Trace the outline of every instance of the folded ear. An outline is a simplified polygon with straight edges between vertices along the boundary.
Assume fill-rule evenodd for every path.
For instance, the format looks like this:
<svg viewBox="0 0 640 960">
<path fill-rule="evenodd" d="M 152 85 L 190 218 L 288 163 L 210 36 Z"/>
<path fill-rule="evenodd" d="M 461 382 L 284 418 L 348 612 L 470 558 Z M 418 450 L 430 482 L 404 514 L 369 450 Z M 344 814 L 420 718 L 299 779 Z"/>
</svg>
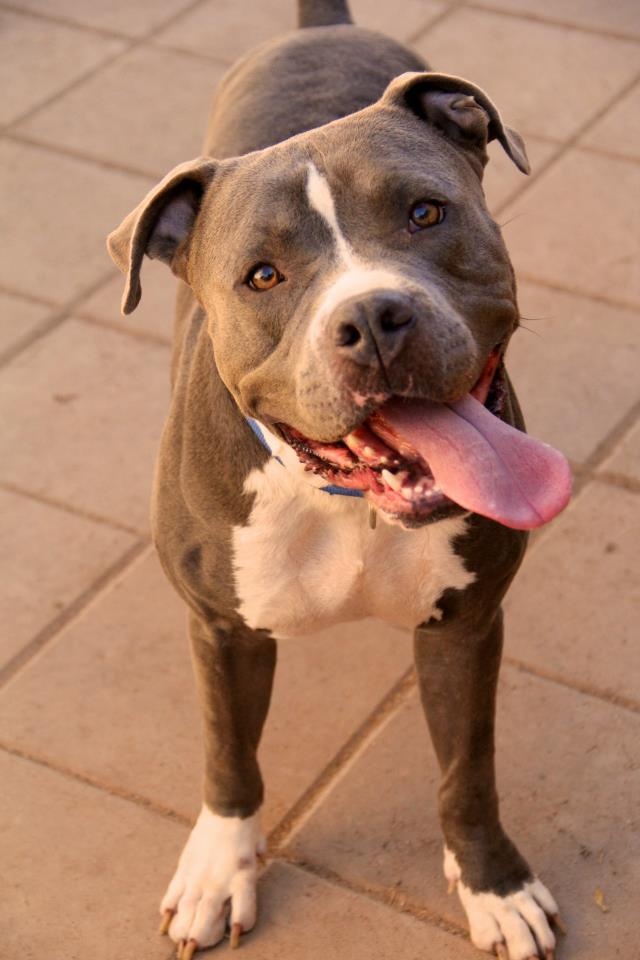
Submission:
<svg viewBox="0 0 640 960">
<path fill-rule="evenodd" d="M 186 255 L 189 239 L 205 192 L 215 175 L 216 163 L 209 158 L 202 157 L 175 167 L 143 200 L 108 237 L 107 244 L 110 255 L 118 267 L 127 277 L 121 308 L 124 315 L 131 313 L 139 303 L 141 296 L 140 271 L 144 255 L 161 260 L 168 264 L 175 274 L 186 280 Z"/>
<path fill-rule="evenodd" d="M 383 95 L 383 100 L 410 108 L 413 112 L 439 129 L 450 139 L 465 150 L 475 163 L 480 163 L 480 173 L 487 161 L 486 146 L 492 139 L 497 139 L 516 166 L 526 175 L 531 171 L 523 140 L 517 132 L 505 126 L 496 107 L 484 91 L 466 80 L 449 74 L 429 73 L 406 73 L 393 80 Z"/>
</svg>

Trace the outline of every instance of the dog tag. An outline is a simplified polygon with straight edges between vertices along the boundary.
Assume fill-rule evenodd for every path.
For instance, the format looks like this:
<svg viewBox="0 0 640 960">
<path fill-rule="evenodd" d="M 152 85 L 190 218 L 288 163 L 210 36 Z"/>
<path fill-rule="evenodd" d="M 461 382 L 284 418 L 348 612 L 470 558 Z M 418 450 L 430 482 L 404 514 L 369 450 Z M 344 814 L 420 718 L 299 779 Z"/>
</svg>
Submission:
<svg viewBox="0 0 640 960">
<path fill-rule="evenodd" d="M 377 513 L 376 508 L 369 504 L 369 525 L 372 530 L 376 528 L 377 520 Z"/>
</svg>

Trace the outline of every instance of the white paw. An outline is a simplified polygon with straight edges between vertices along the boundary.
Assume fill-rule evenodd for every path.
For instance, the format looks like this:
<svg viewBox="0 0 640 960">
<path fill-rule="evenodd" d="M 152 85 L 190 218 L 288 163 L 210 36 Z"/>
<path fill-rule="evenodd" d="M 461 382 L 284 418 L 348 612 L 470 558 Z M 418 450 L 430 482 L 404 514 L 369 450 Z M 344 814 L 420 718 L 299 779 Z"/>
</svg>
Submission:
<svg viewBox="0 0 640 960">
<path fill-rule="evenodd" d="M 558 915 L 558 907 L 552 895 L 538 878 L 524 884 L 520 889 L 503 897 L 489 892 L 475 893 L 462 882 L 460 869 L 454 854 L 445 847 L 444 871 L 452 890 L 456 886 L 469 922 L 471 941 L 480 949 L 497 954 L 509 960 L 528 960 L 539 957 L 552 958 L 556 940 L 548 919 Z"/>
<path fill-rule="evenodd" d="M 258 812 L 247 818 L 218 816 L 204 805 L 180 857 L 177 869 L 160 906 L 160 911 L 164 918 L 163 932 L 169 919 L 168 933 L 174 942 L 190 944 L 189 957 L 196 948 L 216 945 L 224 937 L 227 924 L 240 926 L 242 933 L 252 929 L 256 920 L 257 854 L 264 853 L 266 846 L 261 830 Z"/>
</svg>

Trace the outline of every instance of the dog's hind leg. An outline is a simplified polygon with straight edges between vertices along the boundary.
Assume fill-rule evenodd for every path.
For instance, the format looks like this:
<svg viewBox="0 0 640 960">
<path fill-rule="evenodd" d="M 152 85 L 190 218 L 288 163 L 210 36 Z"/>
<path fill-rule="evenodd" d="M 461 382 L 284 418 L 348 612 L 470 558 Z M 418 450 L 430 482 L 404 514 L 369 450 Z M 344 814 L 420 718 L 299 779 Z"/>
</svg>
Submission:
<svg viewBox="0 0 640 960">
<path fill-rule="evenodd" d="M 270 699 L 276 659 L 276 643 L 265 631 L 251 631 L 239 622 L 232 625 L 190 614 L 190 633 L 195 674 L 204 718 L 205 773 L 204 800 L 201 812 L 181 855 L 176 872 L 161 903 L 161 932 L 167 932 L 179 946 L 179 956 L 188 960 L 196 949 L 213 945 L 224 937 L 227 925 L 231 927 L 231 946 L 237 946 L 240 934 L 252 928 L 256 918 L 257 859 L 265 847 L 260 825 L 260 809 L 263 797 L 263 785 L 256 754 Z"/>
</svg>

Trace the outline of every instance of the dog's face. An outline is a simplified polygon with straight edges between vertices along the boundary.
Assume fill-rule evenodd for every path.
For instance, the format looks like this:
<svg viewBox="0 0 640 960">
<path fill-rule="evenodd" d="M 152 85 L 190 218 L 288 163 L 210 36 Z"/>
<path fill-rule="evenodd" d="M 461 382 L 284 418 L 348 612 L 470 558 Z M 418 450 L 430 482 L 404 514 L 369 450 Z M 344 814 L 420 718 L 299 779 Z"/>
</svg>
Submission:
<svg viewBox="0 0 640 960">
<path fill-rule="evenodd" d="M 217 370 L 242 411 L 282 434 L 307 466 L 329 479 L 376 492 L 365 474 L 371 467 L 383 489 L 379 505 L 390 513 L 413 514 L 416 520 L 439 515 L 443 505 L 433 501 L 419 510 L 425 471 L 412 472 L 413 502 L 379 479 L 384 467 L 395 471 L 413 461 L 382 426 L 372 431 L 377 411 L 390 397 L 417 398 L 441 404 L 458 400 L 470 392 L 485 403 L 492 387 L 494 405 L 499 404 L 501 355 L 518 319 L 513 271 L 499 230 L 487 211 L 481 185 L 487 139 L 495 135 L 522 170 L 528 165 L 518 136 L 505 128 L 487 96 L 462 80 L 430 74 L 399 77 L 375 106 L 258 153 L 222 162 L 202 160 L 175 170 L 112 237 L 112 254 L 131 273 L 126 312 L 140 299 L 138 273 L 143 252 L 166 260 L 188 281 L 207 312 Z"/>
</svg>

